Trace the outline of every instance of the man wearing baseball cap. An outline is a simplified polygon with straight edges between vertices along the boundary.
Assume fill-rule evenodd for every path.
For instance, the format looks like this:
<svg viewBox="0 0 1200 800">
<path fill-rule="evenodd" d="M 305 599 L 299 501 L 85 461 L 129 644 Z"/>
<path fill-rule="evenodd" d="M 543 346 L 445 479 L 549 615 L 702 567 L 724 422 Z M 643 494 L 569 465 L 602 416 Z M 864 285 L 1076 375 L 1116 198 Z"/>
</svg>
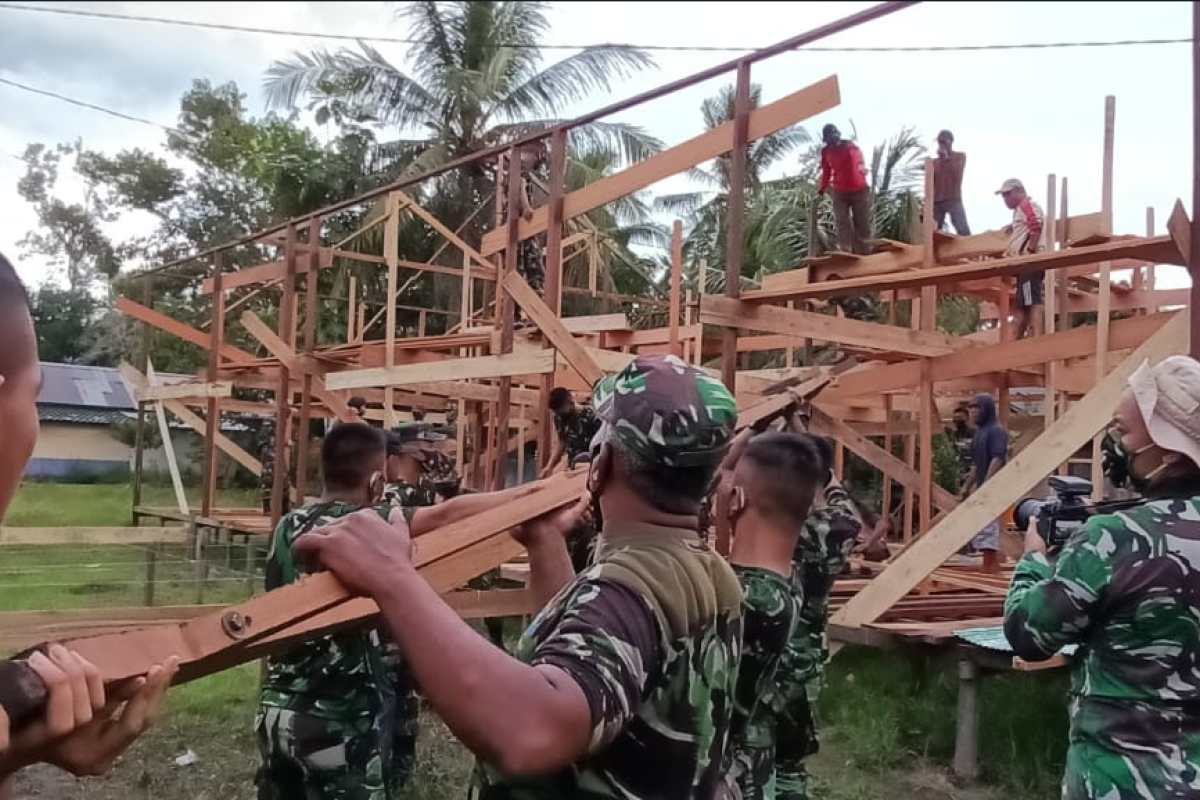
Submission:
<svg viewBox="0 0 1200 800">
<path fill-rule="evenodd" d="M 1063 548 L 1053 565 L 1032 521 L 1026 537 L 1026 555 L 1018 564 L 1005 608 L 1005 632 L 1016 653 L 1026 659 L 1047 659 L 1068 643 L 1082 646 L 1073 666 L 1070 740 L 1063 789 L 1065 800 L 1100 797 L 1156 798 L 1200 796 L 1200 444 L 1200 363 L 1182 355 L 1135 371 L 1112 419 L 1112 435 L 1118 438 L 1129 476 L 1145 502 L 1120 512 L 1093 516 Z"/>
<path fill-rule="evenodd" d="M 718 381 L 674 356 L 643 356 L 595 387 L 593 405 L 603 424 L 590 466 L 589 489 L 603 520 L 593 565 L 576 578 L 562 536 L 578 520 L 587 501 L 522 527 L 516 534 L 529 550 L 532 590 L 547 601 L 510 656 L 486 642 L 450 609 L 413 568 L 407 532 L 370 515 L 360 515 L 296 543 L 308 556 L 316 556 L 351 589 L 374 597 L 435 712 L 480 760 L 472 795 L 485 800 L 595 798 L 712 798 L 721 784 L 740 653 L 742 590 L 729 564 L 703 543 L 697 532 L 698 510 L 733 436 L 737 413 L 734 397 Z"/>
<path fill-rule="evenodd" d="M 1040 206 L 1030 199 L 1022 182 L 1014 177 L 1004 181 L 996 194 L 1001 196 L 1006 206 L 1013 211 L 1013 220 L 1005 229 L 1009 236 L 1009 242 L 1004 254 L 1006 259 L 1040 252 L 1044 218 L 1044 213 Z M 1015 301 L 1016 317 L 1015 338 L 1024 338 L 1042 333 L 1044 329 L 1044 270 L 1035 270 L 1018 274 Z"/>
</svg>

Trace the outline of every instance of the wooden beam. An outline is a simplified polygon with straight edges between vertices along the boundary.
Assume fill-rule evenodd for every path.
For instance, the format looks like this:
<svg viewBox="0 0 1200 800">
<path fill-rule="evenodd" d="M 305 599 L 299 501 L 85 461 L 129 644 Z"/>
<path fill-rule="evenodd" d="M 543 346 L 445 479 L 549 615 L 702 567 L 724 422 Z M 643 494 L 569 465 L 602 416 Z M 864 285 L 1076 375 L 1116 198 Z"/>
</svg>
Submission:
<svg viewBox="0 0 1200 800">
<path fill-rule="evenodd" d="M 919 584 L 988 524 L 1001 517 L 1006 509 L 1045 477 L 1053 467 L 1069 458 L 1109 421 L 1111 413 L 1126 389 L 1129 376 L 1146 360 L 1157 362 L 1169 356 L 1188 352 L 1188 321 L 1186 312 L 1181 312 L 1108 374 L 1102 382 L 970 497 L 892 561 L 889 566 L 862 591 L 853 597 L 831 620 L 833 624 L 857 626 L 874 621 Z"/>
<path fill-rule="evenodd" d="M 867 276 L 792 287 L 751 291 L 743 294 L 744 300 L 756 302 L 778 301 L 787 299 L 829 297 L 856 294 L 866 291 L 881 291 L 1003 276 L 1012 276 L 1025 271 L 1058 269 L 1122 258 L 1133 258 L 1167 264 L 1178 264 L 1183 260 L 1170 236 L 1150 238 L 1136 237 L 1058 251 L 907 271 L 878 276 Z"/>
<path fill-rule="evenodd" d="M 184 382 L 152 386 L 134 392 L 135 400 L 142 402 L 171 399 L 188 400 L 231 397 L 233 385 L 230 381 L 205 382 L 186 381 Z"/>
<path fill-rule="evenodd" d="M 305 368 L 296 352 L 274 332 L 254 312 L 246 311 L 241 317 L 242 326 L 253 336 L 297 378 L 305 373 Z M 359 418 L 340 396 L 334 394 L 320 377 L 314 375 L 311 388 L 312 394 L 328 407 L 342 422 L 356 422 Z"/>
<path fill-rule="evenodd" d="M 326 385 L 336 390 L 345 390 L 369 387 L 396 386 L 418 383 L 441 381 L 507 377 L 549 373 L 554 371 L 554 350 L 543 350 L 535 354 L 518 354 L 486 356 L 387 367 L 350 370 L 327 373 Z"/>
<path fill-rule="evenodd" d="M 809 338 L 918 356 L 941 356 L 976 345 L 960 337 L 929 331 L 915 330 L 768 305 L 761 305 L 707 294 L 700 302 L 700 321 L 704 324 L 748 329 L 803 338 Z"/>
<path fill-rule="evenodd" d="M 933 381 L 937 383 L 986 373 L 1013 370 L 1054 361 L 1094 355 L 1095 327 L 1089 326 L 1032 338 L 987 345 L 931 359 L 930 367 Z M 916 360 L 904 363 L 865 367 L 840 376 L 837 385 L 829 389 L 824 399 L 830 401 L 857 396 L 915 388 L 920 382 L 920 365 Z M 1114 349 L 1131 349 L 1140 345 L 1170 320 L 1173 311 L 1113 322 L 1110 331 L 1110 346 Z"/>
<path fill-rule="evenodd" d="M 210 345 L 210 335 L 184 324 L 148 307 L 123 297 L 117 297 L 116 308 L 121 314 L 145 323 L 202 348 L 207 351 Z M 221 356 L 233 362 L 252 362 L 258 360 L 254 355 L 226 343 L 221 348 Z"/>
<path fill-rule="evenodd" d="M 574 338 L 554 313 L 542 300 L 518 272 L 514 271 L 505 276 L 503 283 L 505 289 L 516 303 L 522 308 L 537 328 L 589 386 L 593 386 L 604 377 L 605 373 Z"/>
<path fill-rule="evenodd" d="M 641 161 L 625 170 L 592 183 L 563 197 L 563 220 L 576 217 L 731 151 L 733 147 L 734 125 L 732 121 Z M 835 107 L 841 102 L 837 76 L 832 76 L 750 113 L 747 140 L 754 141 L 763 138 Z M 548 208 L 544 206 L 535 210 L 531 220 L 521 220 L 518 229 L 518 240 L 525 240 L 545 231 L 548 226 Z M 506 248 L 508 231 L 499 227 L 484 236 L 480 252 L 486 257 Z"/>
</svg>

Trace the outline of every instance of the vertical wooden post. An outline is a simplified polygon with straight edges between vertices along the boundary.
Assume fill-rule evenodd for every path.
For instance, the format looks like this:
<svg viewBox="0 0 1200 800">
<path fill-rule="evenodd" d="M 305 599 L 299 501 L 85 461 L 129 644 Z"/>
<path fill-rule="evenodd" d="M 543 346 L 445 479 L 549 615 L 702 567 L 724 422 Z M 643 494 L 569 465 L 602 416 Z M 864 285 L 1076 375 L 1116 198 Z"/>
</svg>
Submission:
<svg viewBox="0 0 1200 800">
<path fill-rule="evenodd" d="M 938 413 L 934 401 L 931 363 L 927 357 L 921 360 L 921 373 L 918 410 L 919 451 L 919 533 L 923 534 L 931 528 L 932 514 L 933 458 L 933 426 Z M 925 164 L 924 198 L 922 205 L 922 236 L 923 268 L 930 269 L 936 265 L 935 250 L 936 223 L 934 209 L 936 161 L 927 157 Z M 936 285 L 921 287 L 920 316 L 920 327 L 922 331 L 932 332 L 936 329 L 938 290 Z"/>
<path fill-rule="evenodd" d="M 744 240 L 746 163 L 748 151 L 748 126 L 750 110 L 751 80 L 751 63 L 743 60 L 737 66 L 734 104 L 733 145 L 730 156 L 726 245 L 725 296 L 735 299 L 739 296 Z M 722 330 L 722 380 L 731 392 L 735 390 L 737 343 L 737 329 L 725 326 Z"/>
<path fill-rule="evenodd" d="M 563 196 L 565 191 L 568 150 L 566 129 L 558 128 L 550 136 L 550 165 L 548 209 L 549 218 L 546 239 L 546 274 L 545 301 L 552 312 L 561 317 L 562 311 L 563 266 L 562 253 L 563 212 Z M 540 468 L 547 466 L 553 447 L 552 438 L 554 434 L 551 418 L 547 408 L 555 377 L 553 372 L 542 376 L 539 388 L 538 424 L 536 429 L 537 459 Z M 589 257 L 592 270 L 592 291 L 595 291 L 595 276 L 599 257 L 597 235 L 593 233 Z M 506 442 L 508 435 L 506 430 L 500 438 Z"/>
<path fill-rule="evenodd" d="M 682 221 L 676 219 L 673 224 L 669 293 L 669 310 L 668 335 L 670 352 L 677 356 L 682 356 L 679 333 L 680 315 L 680 296 L 681 290 L 683 258 L 682 254 L 683 242 L 683 230 Z"/>
<path fill-rule="evenodd" d="M 212 396 L 207 400 L 204 448 L 204 474 L 201 507 L 201 515 L 211 517 L 215 503 L 218 470 L 216 438 L 220 432 L 220 421 L 221 417 L 218 398 Z M 218 251 L 213 258 L 213 270 L 212 311 L 208 371 L 207 380 L 215 382 L 220 368 L 220 352 L 222 347 L 225 318 L 225 293 L 223 285 L 224 251 Z"/>
<path fill-rule="evenodd" d="M 146 404 L 138 401 L 135 437 L 135 452 L 132 494 L 132 523 L 136 526 L 140 519 L 138 509 L 141 504 L 146 425 Z M 146 371 L 150 356 L 153 328 L 148 323 L 142 322 L 140 328 L 140 351 L 138 369 Z M 153 308 L 153 274 L 142 277 L 143 305 L 149 308 Z"/>
<path fill-rule="evenodd" d="M 1115 96 L 1106 96 L 1105 103 L 1103 163 L 1102 168 L 1102 202 L 1101 207 L 1102 235 L 1112 236 L 1114 147 L 1115 143 Z M 1096 382 L 1101 381 L 1107 375 L 1111 308 L 1111 262 L 1105 261 L 1100 264 L 1097 324 L 1096 359 Z M 1090 476 L 1093 483 L 1093 501 L 1099 501 L 1104 497 L 1104 480 L 1102 476 L 1102 450 L 1103 434 L 1098 434 L 1093 440 Z"/>
<path fill-rule="evenodd" d="M 357 300 L 357 278 L 354 274 L 349 277 L 348 297 L 347 320 L 347 343 L 354 342 L 356 337 L 356 329 L 355 325 L 357 312 L 356 306 Z"/>
<path fill-rule="evenodd" d="M 384 253 L 387 270 L 387 286 L 385 297 L 387 304 L 385 311 L 385 367 L 395 367 L 395 340 L 399 245 L 398 237 L 399 213 L 399 199 L 396 193 L 389 193 L 386 198 L 386 216 L 384 238 Z M 391 429 L 396 423 L 394 404 L 394 389 L 391 385 L 384 387 L 384 428 Z"/>
<path fill-rule="evenodd" d="M 1045 276 L 1044 299 L 1045 333 L 1052 334 L 1057 330 L 1056 322 L 1058 299 L 1057 285 L 1059 281 L 1066 282 L 1070 279 L 1066 270 L 1048 270 Z M 1044 241 L 1045 252 L 1054 252 L 1057 248 L 1058 233 L 1056 200 L 1057 180 L 1055 174 L 1049 174 L 1048 179 L 1045 212 Z M 1046 365 L 1043 392 L 1043 414 L 1044 426 L 1047 430 L 1056 418 L 1058 373 L 1061 362 L 1052 362 Z"/>
<path fill-rule="evenodd" d="M 276 527 L 283 513 L 284 499 L 289 489 L 289 472 L 286 451 L 289 433 L 291 390 L 291 377 L 286 365 L 279 363 L 279 380 L 276 396 L 275 451 L 272 455 L 274 462 L 273 483 L 271 499 L 271 528 Z M 285 272 L 279 309 L 278 334 L 292 346 L 293 317 L 297 263 L 297 227 L 294 223 L 288 225 L 285 237 L 285 251 L 284 256 Z"/>
<path fill-rule="evenodd" d="M 305 298 L 303 341 L 304 352 L 310 357 L 314 355 L 316 348 L 316 328 L 318 309 L 320 262 L 319 254 L 322 219 L 316 216 L 310 227 L 308 256 L 305 284 L 306 291 Z M 297 456 L 296 501 L 297 505 L 303 504 L 307 491 L 310 449 L 310 437 L 312 402 L 312 374 L 306 371 L 302 379 L 301 404 L 299 418 L 299 430 L 297 438 Z"/>
<path fill-rule="evenodd" d="M 894 426 L 893 395 L 889 393 L 884 395 L 885 424 L 884 443 L 884 449 L 888 454 L 893 454 L 893 432 Z M 890 515 L 892 503 L 893 483 L 890 475 L 884 474 L 881 501 L 882 515 L 886 517 Z"/>
<path fill-rule="evenodd" d="M 1154 293 L 1156 290 L 1156 266 L 1153 261 L 1146 268 L 1144 287 L 1149 293 L 1151 298 L 1155 297 Z M 1153 237 L 1155 233 L 1155 211 L 1153 207 L 1147 207 L 1146 212 L 1146 237 Z M 1158 309 L 1157 300 L 1152 300 L 1152 306 L 1148 306 L 1145 310 L 1145 313 L 1157 313 Z"/>
<path fill-rule="evenodd" d="M 509 149 L 509 164 L 506 213 L 507 241 L 502 270 L 498 270 L 496 286 L 496 317 L 494 326 L 499 329 L 499 354 L 510 354 L 513 348 L 514 304 L 502 288 L 504 278 L 517 269 L 521 241 L 519 229 L 522 185 L 522 175 L 519 168 L 521 155 L 517 147 Z M 492 490 L 503 489 L 506 480 L 507 442 L 510 424 L 512 378 L 505 376 L 498 380 L 499 396 L 489 423 L 489 473 L 485 485 Z M 558 242 L 558 263 L 561 272 L 561 215 L 558 220 L 550 219 L 547 231 L 557 222 L 560 227 Z"/>
</svg>

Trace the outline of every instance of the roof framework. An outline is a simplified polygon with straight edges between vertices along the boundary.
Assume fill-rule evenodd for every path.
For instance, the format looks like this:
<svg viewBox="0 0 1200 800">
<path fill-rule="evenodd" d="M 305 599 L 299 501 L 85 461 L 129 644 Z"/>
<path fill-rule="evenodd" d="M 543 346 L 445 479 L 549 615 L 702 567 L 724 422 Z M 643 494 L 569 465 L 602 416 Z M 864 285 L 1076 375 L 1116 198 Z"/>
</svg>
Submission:
<svg viewBox="0 0 1200 800">
<path fill-rule="evenodd" d="M 1177 201 L 1161 234 L 1149 209 L 1143 235 L 1119 235 L 1112 230 L 1115 99 L 1107 98 L 1103 112 L 1102 208 L 1082 213 L 1068 205 L 1068 179 L 1047 178 L 1044 253 L 1004 258 L 1007 237 L 997 230 L 963 238 L 940 233 L 927 211 L 916 242 L 876 241 L 873 256 L 815 255 L 790 271 L 768 277 L 759 290 L 739 293 L 744 223 L 744 157 L 750 142 L 838 106 L 840 87 L 834 75 L 755 110 L 749 106 L 753 63 L 914 5 L 896 1 L 878 6 L 573 121 L 176 262 L 208 266 L 199 290 L 212 297 L 213 316 L 206 332 L 154 311 L 151 294 L 118 300 L 123 314 L 207 350 L 209 367 L 192 381 L 161 387 L 148 366 L 122 366 L 140 401 L 162 420 L 168 411 L 207 437 L 203 519 L 219 518 L 215 502 L 216 460 L 230 456 L 253 470 L 259 463 L 215 430 L 222 413 L 270 414 L 280 430 L 306 430 L 314 417 L 354 421 L 347 398 L 364 395 L 388 425 L 415 408 L 456 409 L 460 446 L 458 460 L 469 485 L 500 488 L 508 453 L 535 439 L 543 464 L 550 450 L 551 422 L 543 411 L 550 388 L 559 384 L 581 392 L 640 353 L 671 353 L 718 372 L 738 396 L 743 426 L 776 412 L 799 397 L 813 398 L 812 430 L 835 437 L 840 470 L 847 450 L 884 474 L 884 503 L 900 500 L 900 540 L 887 564 L 865 566 L 874 577 L 843 583 L 835 624 L 851 632 L 879 624 L 932 624 L 996 616 L 1003 601 L 1003 581 L 952 563 L 955 552 L 1051 472 L 1084 460 L 1098 476 L 1098 436 L 1137 364 L 1188 351 L 1197 318 L 1185 310 L 1193 291 L 1158 289 L 1155 266 L 1175 263 L 1197 272 L 1190 245 L 1195 223 Z M 593 270 L 588 287 L 563 285 L 563 263 L 605 246 L 583 214 L 723 154 L 731 154 L 725 294 L 693 297 L 682 294 L 681 228 L 677 223 L 667 298 L 609 298 L 630 309 L 665 307 L 666 326 L 637 329 L 628 313 L 562 317 L 563 294 L 579 292 L 600 296 Z M 252 600 L 250 606 L 136 632 L 110 632 L 83 645 L 110 679 L 139 673 L 169 647 L 182 647 L 189 679 L 255 657 L 276 646 L 372 616 L 376 609 L 323 578 Z M 734 120 L 573 192 L 564 190 L 568 130 L 731 71 L 736 77 Z M 496 226 L 474 247 L 424 209 L 416 199 L 420 182 L 470 164 L 487 163 L 503 176 L 525 142 L 546 140 L 551 167 L 547 198 L 527 220 L 503 212 L 516 206 L 517 181 L 507 181 L 507 204 L 495 198 Z M 1021 433 L 1012 462 L 964 503 L 933 483 L 933 436 L 949 409 L 980 390 L 997 394 L 1006 427 Z M 528 503 L 432 533 L 422 547 L 422 572 L 444 593 L 521 555 L 505 531 L 539 509 L 568 502 L 582 489 L 582 475 L 567 473 Z M 342 262 L 370 263 L 388 274 L 381 336 L 352 290 L 345 341 L 318 345 L 316 331 L 322 305 L 315 289 L 319 272 Z M 454 317 L 449 334 L 396 338 L 396 300 L 406 280 L 432 270 L 460 281 L 458 307 L 416 311 Z M 1046 333 L 1030 339 L 1013 340 L 1010 301 L 1013 276 L 1026 269 L 1046 270 Z M 380 252 L 348 250 L 353 241 L 328 242 L 322 222 L 333 213 L 368 204 L 380 210 L 368 228 L 384 226 Z M 441 236 L 458 266 L 402 261 L 396 234 L 401 216 L 415 216 Z M 938 299 L 951 295 L 969 295 L 983 302 L 985 327 L 970 336 L 950 336 L 935 329 Z M 878 291 L 889 310 L 889 323 L 860 322 L 829 312 L 827 298 Z M 547 281 L 543 301 L 516 272 L 518 244 L 544 234 Z M 276 325 L 240 308 L 249 292 L 279 292 L 280 314 Z M 739 370 L 739 353 L 784 352 L 785 369 Z M 846 358 L 837 367 L 796 365 L 815 344 L 832 345 Z M 247 246 L 271 253 L 259 266 L 226 271 L 230 249 Z M 232 399 L 242 387 L 274 392 L 271 406 Z M 226 340 L 235 325 L 259 343 L 256 353 L 237 348 Z M 1040 399 L 1040 414 L 1013 414 L 1012 397 Z M 306 493 L 307 448 L 298 449 L 295 489 Z M 275 455 L 276 499 L 288 488 L 282 450 Z M 255 630 L 230 633 L 230 613 L 252 616 Z M 536 324 L 536 332 L 513 329 L 515 307 Z M 1112 270 L 1133 270 L 1129 285 L 1112 284 Z M 924 195 L 931 198 L 935 163 L 928 160 Z M 728 531 L 717 530 L 717 548 L 727 553 Z M 895 324 L 905 306 L 911 326 Z"/>
</svg>

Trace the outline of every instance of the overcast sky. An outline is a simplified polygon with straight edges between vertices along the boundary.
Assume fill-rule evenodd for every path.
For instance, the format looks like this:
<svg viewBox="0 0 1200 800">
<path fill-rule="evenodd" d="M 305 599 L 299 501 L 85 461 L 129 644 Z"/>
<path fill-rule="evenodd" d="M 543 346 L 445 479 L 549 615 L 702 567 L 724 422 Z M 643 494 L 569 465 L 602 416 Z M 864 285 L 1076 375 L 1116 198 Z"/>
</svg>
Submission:
<svg viewBox="0 0 1200 800">
<path fill-rule="evenodd" d="M 1190 207 L 1191 141 L 1190 52 L 1186 43 L 1136 46 L 954 52 L 802 52 L 785 54 L 753 67 L 766 103 L 833 73 L 840 77 L 842 106 L 805 124 L 815 131 L 828 120 L 847 130 L 853 125 L 863 145 L 874 145 L 908 124 L 930 139 L 939 128 L 950 127 L 969 158 L 965 184 L 966 206 L 973 230 L 1000 227 L 1010 216 L 993 192 L 1009 176 L 1023 179 L 1036 199 L 1044 199 L 1047 173 L 1069 176 L 1071 213 L 1099 211 L 1104 96 L 1116 95 L 1115 225 L 1119 233 L 1144 233 L 1146 206 L 1156 207 L 1160 232 L 1176 197 Z M 270 62 L 297 49 L 340 45 L 311 39 L 60 16 L 0 8 L 0 76 L 166 124 L 174 122 L 180 96 L 195 78 L 238 82 L 255 114 L 263 113 L 262 78 Z M 827 47 L 954 46 L 1179 38 L 1190 34 L 1190 3 L 977 3 L 924 3 L 824 41 Z M 669 46 L 764 46 L 871 5 L 867 3 L 793 2 L 571 2 L 554 4 L 549 44 L 615 42 Z M 371 2 L 89 2 L 39 4 L 173 18 L 344 34 L 406 35 L 388 4 Z M 112 151 L 129 146 L 158 147 L 162 131 L 0 85 L 0 153 L 19 154 L 29 142 L 62 142 L 81 137 L 88 148 Z M 642 126 L 671 145 L 700 132 L 699 103 L 729 77 L 643 106 L 618 117 Z M 657 67 L 620 86 L 613 97 L 592 97 L 576 114 L 730 59 L 730 52 L 656 52 Z M 15 189 L 24 164 L 0 154 L 0 251 L 19 256 L 16 243 L 35 221 Z M 46 266 L 23 258 L 18 270 L 32 284 L 46 278 Z M 1171 285 L 1186 285 L 1186 273 L 1172 269 L 1159 272 Z M 403 46 L 375 45 L 402 63 Z M 679 190 L 678 180 L 660 188 Z"/>
</svg>

